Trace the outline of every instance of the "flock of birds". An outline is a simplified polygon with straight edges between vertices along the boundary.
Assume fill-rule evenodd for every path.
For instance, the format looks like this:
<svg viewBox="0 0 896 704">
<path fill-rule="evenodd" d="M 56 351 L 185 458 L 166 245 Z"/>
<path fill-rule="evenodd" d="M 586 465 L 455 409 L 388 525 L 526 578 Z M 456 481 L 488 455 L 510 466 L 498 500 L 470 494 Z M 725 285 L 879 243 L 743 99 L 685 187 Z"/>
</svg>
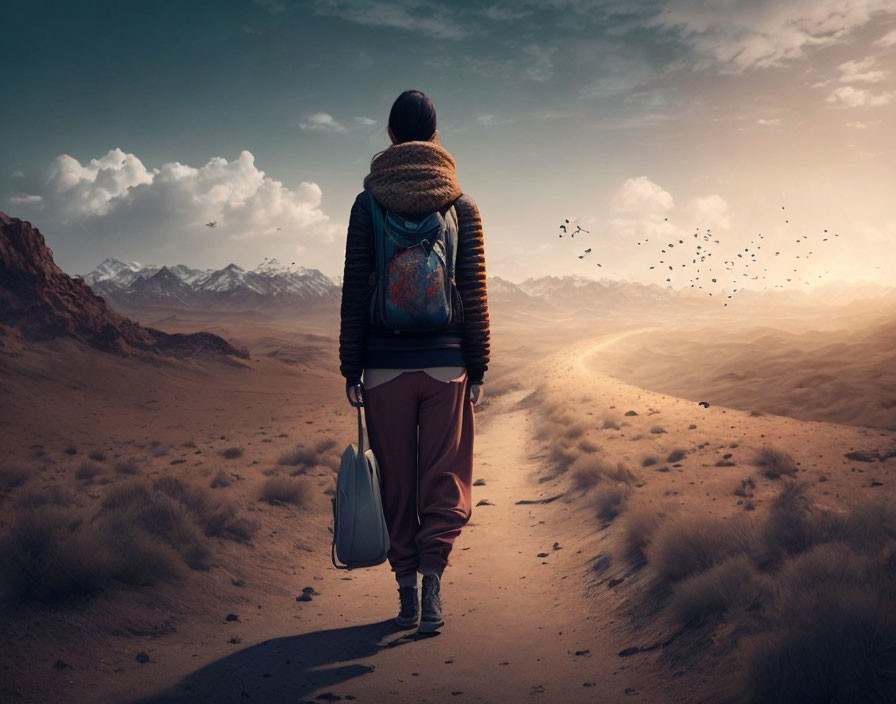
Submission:
<svg viewBox="0 0 896 704">
<path fill-rule="evenodd" d="M 714 236 L 711 229 L 697 227 L 689 240 L 673 237 L 652 246 L 658 249 L 654 263 L 648 266 L 648 271 L 659 268 L 672 273 L 664 279 L 671 284 L 674 273 L 683 269 L 691 288 L 704 290 L 710 296 L 714 296 L 710 288 L 730 299 L 743 288 L 744 280 L 769 282 L 762 288 L 783 288 L 796 279 L 809 285 L 800 275 L 800 264 L 805 264 L 816 252 L 815 247 L 820 247 L 834 238 L 840 237 L 838 233 L 828 233 L 828 228 L 815 235 L 801 235 L 793 240 L 800 250 L 786 266 L 790 275 L 781 277 L 783 281 L 774 282 L 768 271 L 768 259 L 791 256 L 777 249 L 772 255 L 770 246 L 763 250 L 763 244 L 767 244 L 765 236 L 760 233 L 730 259 L 723 259 L 719 265 L 719 257 L 713 258 L 714 251 L 719 252 L 722 242 Z M 590 233 L 566 217 L 559 227 L 558 237 L 567 235 L 573 239 L 577 233 Z M 650 248 L 648 237 L 636 242 L 638 247 Z M 592 251 L 592 247 L 588 247 L 577 257 L 584 260 Z M 725 293 L 723 289 L 730 282 L 733 286 L 730 293 Z M 784 225 L 789 224 L 789 218 L 784 218 Z M 596 267 L 602 267 L 601 262 L 596 262 Z"/>
</svg>

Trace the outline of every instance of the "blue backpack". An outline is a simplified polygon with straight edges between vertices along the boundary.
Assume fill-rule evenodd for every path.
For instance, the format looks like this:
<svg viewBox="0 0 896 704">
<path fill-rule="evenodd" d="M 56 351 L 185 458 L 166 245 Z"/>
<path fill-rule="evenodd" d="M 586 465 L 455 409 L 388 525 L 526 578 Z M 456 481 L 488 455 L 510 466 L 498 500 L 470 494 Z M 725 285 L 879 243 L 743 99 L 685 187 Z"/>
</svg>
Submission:
<svg viewBox="0 0 896 704">
<path fill-rule="evenodd" d="M 376 269 L 370 276 L 370 284 L 373 288 L 369 308 L 369 322 L 392 329 L 395 333 L 437 331 L 443 330 L 454 322 L 463 320 L 463 305 L 455 280 L 455 267 L 458 236 L 458 222 L 455 208 L 453 204 L 414 220 L 408 220 L 382 207 L 368 191 L 373 216 Z"/>
</svg>

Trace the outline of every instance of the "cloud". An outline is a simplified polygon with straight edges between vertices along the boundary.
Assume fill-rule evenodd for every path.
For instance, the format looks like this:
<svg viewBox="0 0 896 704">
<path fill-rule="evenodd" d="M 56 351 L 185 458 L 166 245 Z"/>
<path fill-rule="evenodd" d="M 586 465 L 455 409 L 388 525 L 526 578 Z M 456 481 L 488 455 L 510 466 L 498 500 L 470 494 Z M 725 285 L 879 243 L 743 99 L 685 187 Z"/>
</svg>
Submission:
<svg viewBox="0 0 896 704">
<path fill-rule="evenodd" d="M 761 126 L 767 126 L 771 127 L 775 126 L 779 126 L 783 123 L 779 118 L 759 118 L 756 123 Z"/>
<path fill-rule="evenodd" d="M 843 86 L 836 89 L 829 94 L 827 98 L 827 102 L 836 103 L 844 107 L 851 108 L 876 107 L 888 104 L 893 101 L 894 95 L 892 92 L 875 93 L 863 88 L 856 88 L 852 86 Z"/>
<path fill-rule="evenodd" d="M 371 126 L 377 124 L 375 120 L 364 116 L 357 116 L 353 119 L 358 123 L 365 126 Z"/>
<path fill-rule="evenodd" d="M 887 71 L 876 68 L 876 59 L 870 56 L 860 60 L 851 60 L 839 65 L 838 69 L 841 73 L 840 82 L 849 83 L 859 82 L 870 83 L 880 82 L 885 79 L 888 74 Z"/>
<path fill-rule="evenodd" d="M 321 131 L 340 132 L 345 131 L 345 127 L 334 119 L 333 116 L 325 112 L 319 112 L 307 116 L 305 122 L 297 123 L 301 129 L 311 131 Z"/>
<path fill-rule="evenodd" d="M 849 127 L 856 129 L 863 130 L 867 129 L 872 126 L 880 124 L 880 120 L 876 120 L 872 121 L 858 121 L 844 123 Z"/>
<path fill-rule="evenodd" d="M 675 205 L 672 195 L 643 175 L 638 177 L 627 179 L 620 187 L 613 198 L 611 206 L 616 213 L 629 213 L 638 212 L 646 214 L 661 214 L 671 209 Z"/>
<path fill-rule="evenodd" d="M 492 114 L 484 114 L 477 116 L 476 121 L 480 126 L 496 126 L 515 122 L 515 118 L 501 118 Z"/>
<path fill-rule="evenodd" d="M 720 195 L 712 195 L 695 197 L 686 204 L 685 209 L 688 217 L 700 223 L 700 227 L 712 229 L 730 229 L 730 212 L 728 204 Z"/>
<path fill-rule="evenodd" d="M 889 32 L 881 37 L 873 43 L 873 46 L 886 48 L 891 46 L 896 45 L 896 29 Z"/>
<path fill-rule="evenodd" d="M 525 46 L 524 52 L 534 59 L 531 65 L 526 68 L 523 73 L 524 77 L 540 82 L 548 81 L 553 75 L 553 55 L 557 52 L 557 47 L 551 47 L 547 48 L 536 44 Z"/>
<path fill-rule="evenodd" d="M 703 58 L 698 68 L 714 68 L 726 73 L 739 73 L 749 69 L 779 66 L 803 57 L 806 51 L 843 42 L 856 30 L 867 25 L 874 17 L 894 15 L 892 0 L 793 0 L 786 2 L 756 2 L 752 0 L 729 0 L 710 4 L 702 0 L 666 0 L 657 11 L 644 21 L 646 25 L 662 28 L 677 36 Z"/>
<path fill-rule="evenodd" d="M 216 156 L 198 168 L 174 161 L 149 170 L 137 156 L 116 148 L 83 164 L 66 153 L 56 157 L 42 173 L 28 179 L 29 192 L 18 194 L 9 200 L 17 206 L 15 214 L 64 239 L 83 258 L 83 249 L 98 261 L 112 253 L 107 250 L 112 246 L 123 256 L 155 260 L 160 250 L 173 250 L 196 264 L 207 265 L 221 259 L 221 248 L 235 260 L 256 261 L 261 244 L 279 247 L 281 252 L 293 252 L 304 247 L 320 249 L 333 242 L 335 228 L 321 209 L 322 191 L 316 183 L 302 182 L 292 190 L 255 167 L 253 154 L 244 150 L 232 161 Z M 205 228 L 206 221 L 217 220 L 217 228 Z"/>
<path fill-rule="evenodd" d="M 444 6 L 429 0 L 404 0 L 399 2 L 382 0 L 313 0 L 312 7 L 317 14 L 331 16 L 362 25 L 393 28 L 417 32 L 440 39 L 457 40 L 465 38 L 472 33 L 472 29 L 462 25 L 446 14 Z"/>
</svg>

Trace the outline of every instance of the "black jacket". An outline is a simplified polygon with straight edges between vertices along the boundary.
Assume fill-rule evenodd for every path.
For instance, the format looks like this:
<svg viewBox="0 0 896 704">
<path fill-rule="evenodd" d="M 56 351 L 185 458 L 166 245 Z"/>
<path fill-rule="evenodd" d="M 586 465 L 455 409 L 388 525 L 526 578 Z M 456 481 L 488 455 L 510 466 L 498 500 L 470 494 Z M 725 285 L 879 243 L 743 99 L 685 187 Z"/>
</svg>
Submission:
<svg viewBox="0 0 896 704">
<path fill-rule="evenodd" d="M 455 279 L 463 310 L 463 322 L 456 322 L 440 333 L 395 335 L 391 329 L 368 323 L 369 297 L 375 288 L 371 283 L 371 273 L 376 271 L 374 252 L 372 215 L 367 193 L 363 192 L 357 196 L 351 211 L 346 243 L 341 309 L 341 324 L 339 345 L 340 371 L 349 386 L 360 383 L 362 370 L 366 368 L 422 368 L 432 366 L 466 366 L 469 382 L 480 385 L 488 366 L 490 346 L 483 233 L 479 211 L 473 199 L 464 193 L 455 202 L 459 228 L 455 270 Z"/>
</svg>

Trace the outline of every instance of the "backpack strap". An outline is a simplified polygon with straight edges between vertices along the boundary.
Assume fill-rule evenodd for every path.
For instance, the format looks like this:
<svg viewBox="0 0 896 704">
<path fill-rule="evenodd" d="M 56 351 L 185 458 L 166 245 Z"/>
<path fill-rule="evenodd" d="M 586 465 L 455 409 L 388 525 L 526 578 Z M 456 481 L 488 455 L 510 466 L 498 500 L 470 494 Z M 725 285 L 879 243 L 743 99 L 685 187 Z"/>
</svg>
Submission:
<svg viewBox="0 0 896 704">
<path fill-rule="evenodd" d="M 365 189 L 368 195 L 371 208 L 371 212 L 373 225 L 373 236 L 375 248 L 375 255 L 376 271 L 371 273 L 371 277 L 375 272 L 377 280 L 381 279 L 385 270 L 385 264 L 384 260 L 385 252 L 384 236 L 385 222 L 385 212 L 379 205 L 369 190 Z"/>
</svg>

